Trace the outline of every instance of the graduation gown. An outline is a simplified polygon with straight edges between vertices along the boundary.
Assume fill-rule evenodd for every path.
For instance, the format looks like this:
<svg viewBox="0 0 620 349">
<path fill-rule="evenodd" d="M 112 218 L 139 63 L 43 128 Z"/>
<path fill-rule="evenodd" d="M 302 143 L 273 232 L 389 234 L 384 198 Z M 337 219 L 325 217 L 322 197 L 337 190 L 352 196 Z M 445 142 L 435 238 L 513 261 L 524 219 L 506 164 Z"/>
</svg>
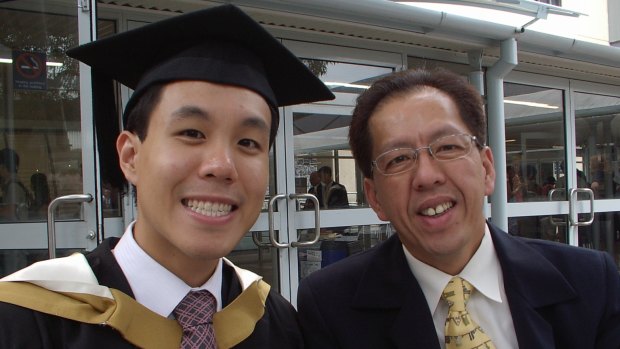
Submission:
<svg viewBox="0 0 620 349">
<path fill-rule="evenodd" d="M 170 323 L 161 323 L 167 321 L 173 321 L 162 317 L 149 315 L 151 319 L 155 318 L 156 322 L 152 325 L 136 323 L 139 318 L 127 320 L 121 319 L 114 325 L 108 325 L 108 320 L 103 324 L 92 324 L 79 322 L 37 311 L 5 302 L 0 302 L 0 348 L 113 348 L 118 349 L 138 347 L 127 340 L 118 328 L 137 328 L 149 326 L 146 332 L 148 337 L 145 347 L 159 348 L 170 347 L 169 343 L 163 343 L 175 335 L 166 335 Z M 250 334 L 233 347 L 238 348 L 302 348 L 303 344 L 294 308 L 278 293 L 268 289 L 265 294 L 264 305 L 264 312 L 255 323 L 253 330 L 249 328 Z M 131 298 L 133 294 L 129 285 L 111 251 L 118 241 L 117 237 L 106 240 L 92 252 L 86 255 L 86 259 L 99 284 L 121 292 L 113 291 L 116 298 L 126 297 L 136 308 L 132 313 L 149 310 L 139 305 Z M 243 289 L 235 268 L 224 262 L 222 291 L 223 313 L 230 304 L 248 300 L 247 294 Z M 241 317 L 234 319 L 234 325 L 224 329 L 234 336 L 242 331 L 237 331 L 237 326 L 242 327 L 241 323 L 248 320 Z M 159 336 L 163 338 L 161 342 L 152 338 Z M 262 312 L 263 306 L 259 302 L 258 307 Z M 0 300 L 3 291 L 0 287 Z"/>
</svg>

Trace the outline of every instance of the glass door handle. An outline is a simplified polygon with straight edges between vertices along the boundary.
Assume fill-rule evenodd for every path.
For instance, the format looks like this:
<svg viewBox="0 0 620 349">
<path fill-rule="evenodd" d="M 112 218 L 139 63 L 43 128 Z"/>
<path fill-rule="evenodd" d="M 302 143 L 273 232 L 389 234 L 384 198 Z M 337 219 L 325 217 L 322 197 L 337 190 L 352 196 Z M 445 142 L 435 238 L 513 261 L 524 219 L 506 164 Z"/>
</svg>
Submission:
<svg viewBox="0 0 620 349">
<path fill-rule="evenodd" d="M 262 242 L 260 231 L 252 231 L 252 239 L 254 243 L 257 247 L 272 247 L 272 245 L 273 244 L 269 243 Z"/>
<path fill-rule="evenodd" d="M 50 259 L 56 258 L 55 223 L 55 212 L 57 207 L 63 204 L 70 203 L 81 203 L 90 202 L 93 200 L 93 196 L 90 194 L 72 194 L 74 195 L 69 195 L 58 197 L 51 201 L 48 206 L 47 215 L 48 248 L 49 258 Z"/>
<path fill-rule="evenodd" d="M 565 191 L 564 188 L 557 188 L 549 190 L 548 195 L 548 200 L 550 201 L 554 201 L 554 195 L 556 192 L 561 193 Z"/>
<path fill-rule="evenodd" d="M 574 226 L 587 226 L 592 224 L 594 220 L 594 196 L 593 191 L 589 188 L 572 188 L 569 192 L 569 216 L 570 224 Z M 588 195 L 590 203 L 590 217 L 587 221 L 579 222 L 577 215 L 575 212 L 575 205 L 577 201 L 577 193 L 584 193 Z"/>
<path fill-rule="evenodd" d="M 549 216 L 551 224 L 555 226 L 566 226 L 566 222 L 565 220 L 560 218 L 561 219 L 554 218 L 553 216 Z M 564 188 L 557 188 L 555 189 L 551 189 L 548 193 L 548 197 L 549 201 L 554 201 L 554 195 L 556 192 L 561 193 L 565 192 Z"/>
<path fill-rule="evenodd" d="M 316 196 L 312 194 L 305 194 L 307 193 L 301 194 L 292 193 L 288 195 L 289 199 L 298 201 L 298 199 L 303 198 L 309 199 L 313 201 L 314 205 L 315 221 L 315 234 L 313 239 L 309 241 L 300 242 L 296 241 L 290 243 L 291 247 L 301 247 L 314 245 L 319 240 L 320 236 L 320 213 L 319 202 Z"/>
<path fill-rule="evenodd" d="M 278 200 L 282 199 L 286 199 L 286 194 L 279 194 L 272 197 L 269 202 L 268 207 L 268 215 L 269 237 L 271 242 L 271 246 L 278 248 L 288 248 L 290 244 L 283 244 L 278 242 L 275 234 L 275 230 L 273 225 L 274 203 Z"/>
</svg>

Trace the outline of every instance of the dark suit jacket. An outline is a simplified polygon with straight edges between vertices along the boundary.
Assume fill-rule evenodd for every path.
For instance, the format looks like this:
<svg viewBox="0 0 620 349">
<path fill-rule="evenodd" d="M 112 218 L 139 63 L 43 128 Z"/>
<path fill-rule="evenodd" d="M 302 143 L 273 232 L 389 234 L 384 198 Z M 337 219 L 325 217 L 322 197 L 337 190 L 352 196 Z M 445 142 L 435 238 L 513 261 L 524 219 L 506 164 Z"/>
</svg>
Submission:
<svg viewBox="0 0 620 349">
<path fill-rule="evenodd" d="M 610 256 L 606 253 L 538 240 L 531 240 L 510 236 L 490 224 L 491 234 L 503 273 L 505 288 L 520 349 L 551 349 L 620 348 L 620 276 Z M 405 258 L 400 240 L 394 236 L 382 244 L 364 253 L 351 257 L 312 274 L 300 283 L 298 298 L 298 311 L 307 349 L 354 348 L 418 348 L 425 349 L 440 348 L 430 311 L 421 288 L 411 272 Z"/>
<path fill-rule="evenodd" d="M 322 183 L 321 185 L 320 183 L 315 186 L 312 186 L 308 191 L 309 194 L 312 194 L 316 196 L 319 203 L 319 208 L 323 208 L 324 207 Z M 306 200 L 305 204 L 304 209 L 314 209 L 314 202 L 310 200 Z"/>
<path fill-rule="evenodd" d="M 105 326 L 85 324 L 52 316 L 16 306 L 0 302 L 0 348 L 26 348 L 30 349 L 49 348 L 110 348 L 119 349 L 135 347 L 123 339 L 115 330 Z M 258 322 L 252 335 L 234 348 L 303 348 L 303 343 L 294 308 L 276 292 L 270 291 L 266 304 L 266 313 Z M 100 284 L 120 290 L 133 297 L 130 287 L 111 251 L 119 239 L 108 239 L 86 256 Z M 224 264 L 222 294 L 223 305 L 226 306 L 240 294 L 241 286 L 232 268 Z"/>
<path fill-rule="evenodd" d="M 323 201 L 328 209 L 343 208 L 348 208 L 349 206 L 347 191 L 344 185 L 340 184 L 336 182 L 331 182 L 325 187 L 325 191 Z"/>
</svg>

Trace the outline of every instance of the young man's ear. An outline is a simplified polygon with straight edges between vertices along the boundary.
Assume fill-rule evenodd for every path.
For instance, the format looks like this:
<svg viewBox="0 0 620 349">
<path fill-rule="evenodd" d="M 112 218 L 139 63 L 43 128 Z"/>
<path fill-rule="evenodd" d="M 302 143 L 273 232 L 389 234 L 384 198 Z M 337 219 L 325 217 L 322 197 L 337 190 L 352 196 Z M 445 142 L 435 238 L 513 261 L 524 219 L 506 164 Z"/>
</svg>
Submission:
<svg viewBox="0 0 620 349">
<path fill-rule="evenodd" d="M 136 185 L 138 178 L 138 172 L 136 166 L 139 154 L 139 150 L 141 143 L 137 135 L 128 131 L 122 131 L 117 139 L 116 146 L 119 159 L 119 165 L 127 180 L 134 185 Z"/>
<path fill-rule="evenodd" d="M 378 197 L 377 193 L 375 189 L 375 185 L 374 180 L 369 178 L 364 178 L 364 189 L 367 200 L 369 204 L 375 212 L 377 214 L 378 218 L 384 221 L 388 221 L 389 220 L 387 216 L 383 210 Z"/>
</svg>

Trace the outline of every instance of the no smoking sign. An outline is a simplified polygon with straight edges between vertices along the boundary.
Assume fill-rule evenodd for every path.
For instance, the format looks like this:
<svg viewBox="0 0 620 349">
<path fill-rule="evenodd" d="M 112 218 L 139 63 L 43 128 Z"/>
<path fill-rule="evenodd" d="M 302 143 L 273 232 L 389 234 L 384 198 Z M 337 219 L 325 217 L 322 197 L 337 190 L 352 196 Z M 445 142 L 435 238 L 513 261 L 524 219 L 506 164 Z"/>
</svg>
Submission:
<svg viewBox="0 0 620 349">
<path fill-rule="evenodd" d="M 15 89 L 36 90 L 46 90 L 46 54 L 38 52 L 17 51 L 13 51 L 13 80 Z"/>
</svg>

